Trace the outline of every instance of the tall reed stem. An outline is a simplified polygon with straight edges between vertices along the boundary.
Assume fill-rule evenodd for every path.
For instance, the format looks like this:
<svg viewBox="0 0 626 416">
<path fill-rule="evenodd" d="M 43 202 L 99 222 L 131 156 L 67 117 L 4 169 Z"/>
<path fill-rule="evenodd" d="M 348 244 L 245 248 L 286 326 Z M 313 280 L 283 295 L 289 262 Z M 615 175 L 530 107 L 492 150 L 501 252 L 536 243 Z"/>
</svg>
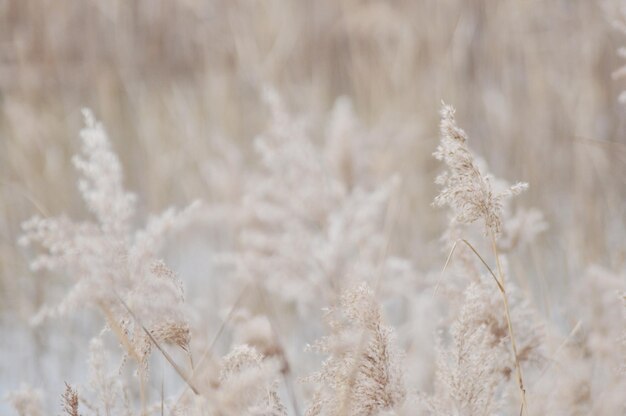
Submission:
<svg viewBox="0 0 626 416">
<path fill-rule="evenodd" d="M 493 232 L 490 232 L 492 247 L 494 255 L 496 260 L 498 275 L 500 293 L 501 293 L 504 305 L 508 329 L 511 340 L 512 349 L 513 351 L 516 370 L 516 374 L 521 398 L 521 404 L 520 415 L 527 414 L 526 391 L 524 385 L 521 366 L 519 362 L 516 342 L 511 321 L 510 310 L 507 293 L 505 289 L 504 276 L 501 265 L 495 237 Z"/>
</svg>

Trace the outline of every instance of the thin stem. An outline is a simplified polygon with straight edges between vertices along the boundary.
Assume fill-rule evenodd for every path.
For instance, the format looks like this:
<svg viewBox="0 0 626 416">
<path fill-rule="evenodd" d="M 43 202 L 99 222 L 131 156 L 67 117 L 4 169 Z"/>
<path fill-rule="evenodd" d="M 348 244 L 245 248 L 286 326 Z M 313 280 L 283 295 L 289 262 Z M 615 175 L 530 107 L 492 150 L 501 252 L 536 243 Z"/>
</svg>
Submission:
<svg viewBox="0 0 626 416">
<path fill-rule="evenodd" d="M 244 298 L 250 285 L 248 282 L 239 294 L 235 302 L 232 306 L 228 314 L 218 330 L 210 344 L 204 350 L 199 360 L 195 366 L 191 363 L 192 368 L 190 378 L 193 380 L 199 372 L 202 365 L 215 346 L 226 326 L 234 315 L 240 303 Z M 175 401 L 174 407 L 177 407 L 190 387 L 188 383 Z"/>
<path fill-rule="evenodd" d="M 154 337 L 150 331 L 146 328 L 133 311 L 123 299 L 114 291 L 115 294 L 120 303 L 121 303 L 135 321 L 141 328 L 151 341 L 157 348 L 162 354 L 166 360 L 170 363 L 173 368 L 178 374 L 187 384 L 187 385 L 196 395 L 200 394 L 197 388 L 193 384 L 191 379 L 180 366 L 179 367 L 169 354 L 160 344 Z M 139 364 L 141 369 L 141 362 L 140 364 Z M 143 383 L 142 386 L 143 389 Z"/>
<path fill-rule="evenodd" d="M 147 415 L 146 406 L 146 402 L 145 381 L 145 376 L 144 371 L 141 367 L 141 363 L 140 365 L 139 372 L 139 380 L 140 394 L 141 410 L 141 414 L 142 416 L 146 416 Z"/>
<path fill-rule="evenodd" d="M 490 267 L 479 253 L 470 242 L 465 239 L 457 239 L 454 243 L 450 252 L 448 256 L 445 264 L 441 272 L 437 283 L 435 287 L 434 294 L 436 294 L 438 290 L 440 284 L 441 278 L 445 272 L 449 264 L 457 246 L 459 242 L 466 244 L 478 258 L 489 272 L 491 276 L 492 276 L 500 291 L 503 292 L 504 288 L 496 275 Z"/>
<path fill-rule="evenodd" d="M 288 359 L 287 354 L 280 339 L 276 324 L 275 317 L 276 315 L 272 303 L 268 302 L 263 291 L 259 290 L 259 296 L 267 311 L 267 316 L 270 323 L 270 327 L 274 337 L 275 341 L 282 352 L 281 356 L 283 363 L 286 367 L 286 370 L 281 372 L 286 388 L 296 416 L 300 416 L 301 414 L 299 405 L 292 382 L 291 377 L 292 373 L 291 372 L 292 367 Z"/>
<path fill-rule="evenodd" d="M 504 284 L 504 276 L 501 265 L 495 237 L 493 232 L 490 233 L 493 251 L 496 261 L 499 280 L 499 288 L 502 295 L 505 311 L 508 329 L 511 340 L 512 350 L 513 350 L 517 379 L 522 403 L 520 411 L 520 415 L 524 415 L 527 412 L 526 393 L 523 381 L 523 378 L 521 366 L 519 362 L 516 342 L 514 334 L 511 320 L 509 303 Z"/>
</svg>

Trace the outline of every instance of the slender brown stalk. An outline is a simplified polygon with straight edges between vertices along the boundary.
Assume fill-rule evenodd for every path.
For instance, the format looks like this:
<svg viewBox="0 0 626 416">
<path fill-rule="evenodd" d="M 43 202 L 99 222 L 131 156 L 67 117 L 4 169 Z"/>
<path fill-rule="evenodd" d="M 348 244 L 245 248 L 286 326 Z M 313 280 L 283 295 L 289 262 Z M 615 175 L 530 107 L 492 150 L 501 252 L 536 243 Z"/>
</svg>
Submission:
<svg viewBox="0 0 626 416">
<path fill-rule="evenodd" d="M 139 377 L 140 393 L 141 415 L 143 416 L 147 415 L 146 404 L 145 380 L 145 372 L 141 366 L 140 364 L 139 369 Z"/>
<path fill-rule="evenodd" d="M 500 281 L 489 265 L 487 263 L 470 242 L 465 239 L 457 239 L 454 243 L 449 253 L 445 264 L 441 271 L 439 279 L 435 287 L 434 294 L 436 294 L 438 290 L 440 283 L 441 277 L 446 270 L 451 260 L 454 253 L 459 242 L 461 242 L 468 246 L 472 251 L 478 258 L 489 272 L 491 276 L 492 276 L 500 291 L 503 291 L 504 289 Z"/>
<path fill-rule="evenodd" d="M 115 292 L 117 298 L 120 302 L 133 318 L 152 342 L 162 354 L 181 378 L 185 381 L 187 385 L 194 393 L 194 394 L 199 395 L 199 391 L 193 384 L 189 376 L 185 372 L 173 359 L 154 337 L 151 333 L 143 324 L 132 310 L 122 298 Z"/>
<path fill-rule="evenodd" d="M 444 273 L 448 266 L 459 242 L 466 244 L 479 259 L 487 269 L 497 285 L 502 296 L 509 335 L 511 339 L 511 343 L 514 356 L 518 386 L 520 390 L 521 406 L 520 415 L 525 414 L 527 408 L 525 387 L 523 381 L 523 376 L 517 353 L 517 346 L 514 335 L 510 314 L 510 309 L 507 295 L 504 284 L 503 272 L 499 258 L 499 254 L 494 234 L 490 234 L 494 255 L 496 260 L 498 276 L 492 269 L 474 247 L 471 243 L 464 239 L 460 239 L 455 242 L 448 256 L 441 273 Z M 439 281 L 435 288 L 435 294 L 439 285 Z"/>
<path fill-rule="evenodd" d="M 516 342 L 512 325 L 510 313 L 510 309 L 507 295 L 504 284 L 504 277 L 498 251 L 495 237 L 492 231 L 490 233 L 491 241 L 494 255 L 496 260 L 499 284 L 498 284 L 504 305 L 508 329 L 511 340 L 511 344 L 514 357 L 518 385 L 520 392 L 521 404 L 520 415 L 524 415 L 527 411 L 526 392 L 523 380 L 522 370 L 519 361 Z"/>
</svg>

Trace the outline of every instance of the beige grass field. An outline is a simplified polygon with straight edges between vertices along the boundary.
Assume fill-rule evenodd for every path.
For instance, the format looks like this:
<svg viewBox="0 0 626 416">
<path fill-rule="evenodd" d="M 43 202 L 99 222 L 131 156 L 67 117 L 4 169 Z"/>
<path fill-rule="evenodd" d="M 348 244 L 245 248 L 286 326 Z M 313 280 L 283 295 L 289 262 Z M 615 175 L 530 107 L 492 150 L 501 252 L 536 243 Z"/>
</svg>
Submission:
<svg viewBox="0 0 626 416">
<path fill-rule="evenodd" d="M 626 3 L 622 1 L 352 0 L 82 0 L 0 0 L 0 415 L 60 415 L 308 415 L 453 415 L 626 415 L 626 92 Z"/>
</svg>

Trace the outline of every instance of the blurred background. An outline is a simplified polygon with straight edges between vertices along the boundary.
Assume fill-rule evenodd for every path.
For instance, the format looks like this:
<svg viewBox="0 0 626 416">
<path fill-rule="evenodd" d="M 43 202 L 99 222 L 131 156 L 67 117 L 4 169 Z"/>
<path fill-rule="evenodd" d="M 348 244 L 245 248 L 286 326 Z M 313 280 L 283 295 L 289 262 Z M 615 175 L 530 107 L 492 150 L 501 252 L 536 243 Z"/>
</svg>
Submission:
<svg viewBox="0 0 626 416">
<path fill-rule="evenodd" d="M 409 258 L 419 271 L 441 267 L 446 258 L 436 241 L 446 227 L 446 216 L 430 205 L 436 190 L 433 181 L 440 167 L 431 155 L 437 144 L 440 101 L 456 106 L 459 123 L 467 132 L 476 153 L 482 155 L 497 177 L 531 184 L 519 203 L 541 210 L 550 227 L 527 252 L 512 261 L 511 267 L 524 267 L 526 279 L 521 286 L 537 297 L 539 308 L 550 317 L 561 292 L 590 264 L 622 268 L 626 253 L 626 142 L 623 106 L 618 99 L 626 84 L 614 75 L 624 63 L 617 50 L 626 43 L 624 8 L 619 2 L 576 0 L 487 1 L 483 0 L 364 1 L 150 0 L 0 0 L 0 329 L 0 392 L 25 380 L 45 385 L 40 376 L 63 379 L 63 369 L 45 359 L 63 352 L 70 362 L 77 350 L 54 344 L 42 331 L 81 332 L 80 323 L 59 323 L 56 329 L 23 330 L 57 282 L 55 276 L 36 276 L 28 270 L 28 257 L 16 244 L 21 222 L 35 214 L 89 218 L 76 188 L 77 176 L 70 159 L 79 150 L 80 108 L 89 106 L 105 126 L 122 161 L 127 188 L 139 195 L 141 213 L 158 212 L 171 205 L 182 206 L 197 198 L 212 204 L 239 204 L 244 174 L 257 164 L 251 141 L 266 128 L 269 112 L 261 98 L 263 87 L 272 86 L 283 98 L 290 112 L 304 119 L 314 141 L 322 142 L 333 107 L 352 106 L 367 156 L 368 172 L 374 182 L 398 173 L 402 179 L 397 231 L 392 242 L 394 251 Z"/>
</svg>

